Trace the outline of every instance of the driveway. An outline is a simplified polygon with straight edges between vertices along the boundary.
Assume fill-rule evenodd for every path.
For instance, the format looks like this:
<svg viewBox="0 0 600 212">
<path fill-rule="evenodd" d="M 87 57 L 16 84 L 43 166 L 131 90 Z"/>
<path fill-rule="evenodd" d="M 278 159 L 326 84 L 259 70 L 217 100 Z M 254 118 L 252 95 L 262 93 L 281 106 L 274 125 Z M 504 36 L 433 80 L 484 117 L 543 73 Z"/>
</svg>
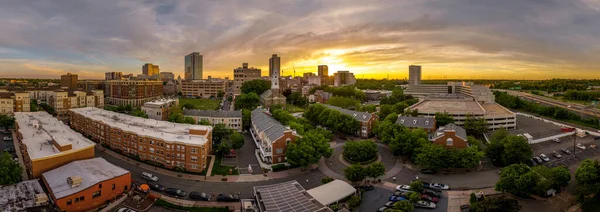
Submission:
<svg viewBox="0 0 600 212">
<path fill-rule="evenodd" d="M 240 169 L 240 174 L 250 174 L 248 171 L 248 167 L 251 166 L 252 168 L 252 174 L 263 174 L 263 173 L 255 153 L 256 148 L 251 136 L 249 133 L 243 133 L 244 138 L 245 142 L 242 148 L 237 151 L 237 165 Z"/>
</svg>

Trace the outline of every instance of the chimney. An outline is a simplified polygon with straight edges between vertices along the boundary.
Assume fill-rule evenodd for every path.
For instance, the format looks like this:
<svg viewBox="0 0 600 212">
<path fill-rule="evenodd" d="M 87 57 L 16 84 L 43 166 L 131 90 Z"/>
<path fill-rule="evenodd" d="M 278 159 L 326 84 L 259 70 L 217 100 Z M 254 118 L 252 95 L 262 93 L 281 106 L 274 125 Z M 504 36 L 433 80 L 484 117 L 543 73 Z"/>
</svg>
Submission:
<svg viewBox="0 0 600 212">
<path fill-rule="evenodd" d="M 72 176 L 67 178 L 67 183 L 72 187 L 70 188 L 74 188 L 80 186 L 82 182 L 82 178 L 79 176 Z"/>
</svg>

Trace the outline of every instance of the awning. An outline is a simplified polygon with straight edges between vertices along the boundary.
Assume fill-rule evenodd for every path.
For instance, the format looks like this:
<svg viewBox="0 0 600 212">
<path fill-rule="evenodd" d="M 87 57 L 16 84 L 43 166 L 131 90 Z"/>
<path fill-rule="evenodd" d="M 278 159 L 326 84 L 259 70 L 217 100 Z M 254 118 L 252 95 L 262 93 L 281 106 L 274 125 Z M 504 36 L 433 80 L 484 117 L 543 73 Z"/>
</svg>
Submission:
<svg viewBox="0 0 600 212">
<path fill-rule="evenodd" d="M 336 202 L 354 194 L 356 190 L 353 186 L 341 180 L 335 180 L 333 181 L 315 188 L 311 189 L 307 191 L 313 198 L 322 204 L 326 206 Z"/>
</svg>

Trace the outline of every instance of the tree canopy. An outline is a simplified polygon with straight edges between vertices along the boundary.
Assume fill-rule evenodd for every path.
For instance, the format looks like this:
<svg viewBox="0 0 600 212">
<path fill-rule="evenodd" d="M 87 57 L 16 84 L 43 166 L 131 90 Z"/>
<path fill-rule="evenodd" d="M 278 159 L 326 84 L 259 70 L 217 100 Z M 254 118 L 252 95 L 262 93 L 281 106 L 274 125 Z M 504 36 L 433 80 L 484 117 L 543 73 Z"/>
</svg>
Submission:
<svg viewBox="0 0 600 212">
<path fill-rule="evenodd" d="M 377 152 L 378 154 L 377 145 L 371 140 L 363 140 L 359 141 L 349 141 L 344 143 L 343 152 L 344 157 L 354 162 L 365 162 L 377 158 Z"/>
<path fill-rule="evenodd" d="M 300 107 L 304 107 L 308 105 L 308 99 L 302 96 L 303 95 L 299 92 L 292 92 L 288 97 L 287 95 L 286 101 L 287 103 Z"/>
<path fill-rule="evenodd" d="M 329 145 L 330 140 L 325 137 L 317 131 L 311 130 L 303 134 L 303 136 L 297 139 L 296 142 L 292 142 L 288 144 L 286 156 L 289 163 L 296 166 L 301 166 L 305 167 L 311 164 L 317 163 L 323 157 L 327 158 L 331 157 L 333 151 Z"/>
<path fill-rule="evenodd" d="M 482 117 L 478 118 L 472 115 L 467 115 L 467 116 L 464 122 L 464 128 L 467 132 L 468 133 L 472 135 L 481 135 L 487 132 L 488 130 L 488 124 L 485 118 Z"/>
<path fill-rule="evenodd" d="M 270 89 L 271 85 L 271 82 L 260 79 L 257 79 L 249 81 L 243 83 L 241 88 L 241 92 L 246 94 L 253 93 L 259 95 Z"/>
<path fill-rule="evenodd" d="M 436 125 L 439 126 L 444 126 L 451 123 L 454 123 L 455 121 L 453 117 L 447 113 L 446 112 L 442 113 L 439 112 L 435 114 Z"/>
<path fill-rule="evenodd" d="M 327 102 L 327 104 L 339 107 L 346 109 L 350 109 L 353 110 L 359 107 L 360 103 L 360 101 L 355 99 L 344 97 L 332 96 Z"/>
<path fill-rule="evenodd" d="M 14 127 L 15 122 L 15 118 L 4 114 L 0 114 L 0 126 L 6 129 Z"/>
<path fill-rule="evenodd" d="M 23 169 L 19 164 L 19 163 L 12 159 L 12 157 L 9 153 L 5 152 L 3 152 L 0 156 L 0 185 L 11 185 L 20 182 L 22 178 L 22 173 Z"/>
<path fill-rule="evenodd" d="M 586 204 L 586 203 L 590 203 L 595 200 L 597 201 L 596 197 L 600 192 L 600 164 L 598 160 L 586 159 L 582 161 L 575 174 L 575 178 L 577 181 L 576 195 L 579 202 Z"/>
<path fill-rule="evenodd" d="M 327 128 L 330 130 L 347 134 L 353 134 L 357 132 L 360 128 L 360 124 L 357 120 L 350 116 L 342 113 L 336 110 L 332 109 L 326 107 L 321 104 L 312 104 L 305 112 L 303 116 L 311 122 Z"/>
<path fill-rule="evenodd" d="M 560 167 L 549 168 L 545 166 L 536 166 L 532 168 L 523 164 L 512 164 L 512 165 L 505 167 L 500 174 L 500 179 L 496 185 L 496 189 L 500 191 L 504 191 L 518 196 L 525 197 L 531 194 L 542 195 L 546 195 L 546 192 L 551 189 L 559 190 L 568 184 L 571 179 L 570 173 L 567 168 L 562 166 Z"/>
<path fill-rule="evenodd" d="M 344 176 L 350 181 L 354 183 L 360 182 L 366 178 L 366 173 L 364 169 L 361 165 L 355 164 L 352 165 L 344 169 Z"/>
<path fill-rule="evenodd" d="M 260 97 L 257 93 L 253 92 L 249 92 L 251 93 L 243 93 L 238 96 L 235 101 L 234 106 L 236 110 L 245 109 L 252 110 L 256 108 L 256 107 L 260 105 Z"/>
<path fill-rule="evenodd" d="M 506 136 L 501 130 L 497 134 L 495 133 L 491 136 L 490 143 L 485 150 L 486 156 L 491 159 L 493 164 L 496 166 L 505 166 L 513 164 L 522 163 L 528 163 L 528 162 L 532 155 L 532 151 L 530 146 L 527 141 L 524 137 L 511 135 Z"/>
</svg>

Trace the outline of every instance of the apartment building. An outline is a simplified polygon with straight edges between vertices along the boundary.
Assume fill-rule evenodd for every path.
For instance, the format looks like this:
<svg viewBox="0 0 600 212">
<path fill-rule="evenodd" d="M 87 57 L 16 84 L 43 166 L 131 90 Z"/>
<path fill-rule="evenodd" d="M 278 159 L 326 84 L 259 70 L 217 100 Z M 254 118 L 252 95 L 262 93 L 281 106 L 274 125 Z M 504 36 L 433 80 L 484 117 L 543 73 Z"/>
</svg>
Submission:
<svg viewBox="0 0 600 212">
<path fill-rule="evenodd" d="M 45 94 L 37 94 L 37 96 L 46 97 L 46 99 L 41 99 L 39 100 L 47 101 L 48 105 L 53 107 L 57 113 L 65 113 L 69 109 L 73 108 L 92 107 L 104 107 L 104 102 L 103 97 L 104 95 L 102 90 L 95 90 L 88 92 L 81 91 L 77 90 L 78 91 L 53 90 L 55 91 L 40 91 Z M 37 91 L 32 91 L 35 93 Z"/>
<path fill-rule="evenodd" d="M 46 112 L 15 112 L 17 137 L 27 173 L 31 179 L 40 177 L 45 172 L 61 166 L 76 160 L 88 159 L 94 157 L 94 151 L 95 143 L 84 137 L 71 129 L 65 124 Z"/>
<path fill-rule="evenodd" d="M 126 155 L 133 157 L 139 157 L 140 160 L 149 160 L 161 164 L 166 168 L 178 170 L 186 170 L 192 172 L 202 172 L 207 166 L 207 156 L 212 150 L 212 126 L 206 126 L 174 123 L 136 117 L 96 108 L 92 107 L 69 110 L 69 114 L 71 127 L 87 136 L 91 137 L 95 141 L 107 145 L 114 150 Z"/>
<path fill-rule="evenodd" d="M 116 199 L 122 194 L 131 189 L 131 173 L 123 168 L 114 165 L 108 162 L 103 158 L 93 158 L 91 159 L 74 161 L 52 170 L 43 173 L 42 180 L 49 192 L 50 196 L 57 207 L 62 211 L 68 212 L 75 211 L 90 211 Z"/>
<path fill-rule="evenodd" d="M 290 142 L 295 142 L 298 137 L 301 137 L 297 133 L 288 126 L 284 126 L 265 112 L 262 108 L 253 109 L 251 116 L 252 125 L 250 131 L 255 144 L 259 150 L 259 155 L 262 161 L 268 164 L 282 163 L 286 161 L 286 157 L 287 147 Z"/>
<path fill-rule="evenodd" d="M 144 104 L 141 108 L 141 110 L 145 112 L 148 116 L 148 118 L 156 120 L 162 120 L 164 121 L 168 120 L 169 113 L 169 109 L 179 104 L 179 100 L 177 99 L 160 99 L 144 103 Z"/>
<path fill-rule="evenodd" d="M 105 80 L 121 80 L 123 75 L 122 72 L 106 72 L 105 75 Z"/>
<path fill-rule="evenodd" d="M 217 97 L 220 92 L 224 93 L 227 88 L 227 81 L 223 80 L 216 80 L 212 81 L 206 80 L 195 80 L 191 81 L 182 81 L 181 87 L 182 91 L 181 91 L 183 96 L 204 98 Z"/>
<path fill-rule="evenodd" d="M 335 86 L 352 85 L 356 83 L 356 79 L 353 73 L 348 71 L 339 71 L 335 73 L 334 74 L 334 84 Z"/>
<path fill-rule="evenodd" d="M 159 98 L 163 93 L 163 85 L 162 81 L 144 80 L 111 80 L 106 82 L 105 95 L 106 93 L 105 103 L 113 105 L 125 105 L 129 104 L 135 107 L 143 105 L 146 102 Z"/>
<path fill-rule="evenodd" d="M 78 75 L 69 73 L 68 73 L 64 75 L 61 75 L 61 87 L 65 87 L 69 89 L 70 90 L 76 89 L 77 88 L 78 80 Z"/>
<path fill-rule="evenodd" d="M 326 104 L 323 104 L 327 107 L 331 109 L 337 110 L 342 113 L 350 116 L 359 121 L 360 125 L 360 129 L 356 133 L 356 135 L 360 136 L 362 138 L 367 138 L 371 136 L 373 128 L 373 125 L 378 118 L 377 115 L 366 112 L 362 112 L 345 109 L 338 107 Z"/>
<path fill-rule="evenodd" d="M 229 129 L 235 130 L 238 132 L 242 132 L 243 127 L 242 120 L 242 114 L 241 110 L 235 111 L 226 111 L 206 110 L 184 109 L 182 114 L 185 116 L 194 118 L 195 122 L 198 123 L 202 120 L 208 121 L 213 127 L 217 124 L 223 124 Z"/>
<path fill-rule="evenodd" d="M 452 123 L 451 123 L 437 129 L 430 139 L 435 144 L 443 146 L 447 148 L 465 148 L 469 147 L 467 134 L 465 129 Z"/>
<path fill-rule="evenodd" d="M 233 95 L 237 95 L 241 94 L 241 86 L 242 86 L 244 82 L 250 81 L 258 79 L 262 79 L 261 76 L 261 69 L 258 69 L 253 67 L 249 68 L 247 63 L 243 63 L 242 66 L 237 68 L 233 70 L 234 74 L 233 83 Z"/>
<path fill-rule="evenodd" d="M 29 112 L 30 110 L 30 101 L 29 94 L 26 92 L 0 92 L 0 114 L 9 114 L 15 112 Z"/>
</svg>

